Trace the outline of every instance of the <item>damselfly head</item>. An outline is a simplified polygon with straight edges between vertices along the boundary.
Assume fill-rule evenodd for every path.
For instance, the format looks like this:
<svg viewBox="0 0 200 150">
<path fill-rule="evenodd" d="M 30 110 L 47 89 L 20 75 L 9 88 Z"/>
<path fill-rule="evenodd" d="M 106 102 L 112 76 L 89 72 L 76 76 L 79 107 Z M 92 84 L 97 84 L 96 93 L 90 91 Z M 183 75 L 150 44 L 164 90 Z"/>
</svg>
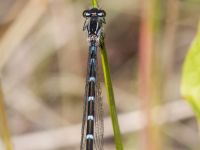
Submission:
<svg viewBox="0 0 200 150">
<path fill-rule="evenodd" d="M 95 8 L 91 8 L 93 9 L 85 10 L 83 12 L 83 17 L 87 18 L 90 17 L 105 17 L 106 16 L 106 12 L 103 10 Z"/>
<path fill-rule="evenodd" d="M 83 11 L 83 17 L 86 18 L 83 28 L 83 30 L 86 30 L 87 32 L 89 41 L 93 40 L 98 41 L 99 41 L 100 35 L 103 29 L 103 24 L 107 23 L 105 21 L 106 12 L 103 10 L 97 8 L 93 8 L 88 10 Z"/>
</svg>

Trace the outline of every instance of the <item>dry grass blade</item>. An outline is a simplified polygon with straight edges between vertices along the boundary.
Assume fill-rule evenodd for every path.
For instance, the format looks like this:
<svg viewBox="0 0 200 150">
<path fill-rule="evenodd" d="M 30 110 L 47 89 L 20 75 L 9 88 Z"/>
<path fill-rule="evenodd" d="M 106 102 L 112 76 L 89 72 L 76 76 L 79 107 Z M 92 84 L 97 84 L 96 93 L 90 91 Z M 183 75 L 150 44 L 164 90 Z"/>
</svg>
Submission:
<svg viewBox="0 0 200 150">
<path fill-rule="evenodd" d="M 0 86 L 0 132 L 2 136 L 3 141 L 5 145 L 5 149 L 8 150 L 13 150 L 13 148 L 11 140 L 9 126 L 8 127 L 7 117 L 4 104 L 3 92 L 1 87 L 1 83 Z"/>
<path fill-rule="evenodd" d="M 72 126 L 62 127 L 64 128 L 59 128 L 51 130 L 36 132 L 14 137 L 14 139 L 13 139 L 16 150 L 49 150 L 53 150 L 65 147 L 71 147 L 78 144 L 80 142 L 79 139 L 74 135 L 78 135 L 81 124 L 73 124 Z M 160 108 L 156 108 L 152 109 L 152 114 L 156 114 L 157 110 L 158 109 L 162 110 L 159 116 L 159 118 L 154 117 L 154 121 L 159 124 L 174 123 L 178 121 L 187 119 L 193 117 L 193 113 L 189 106 L 181 100 L 174 100 L 176 101 L 166 104 Z M 123 135 L 131 132 L 136 132 L 144 129 L 146 125 L 142 114 L 142 110 L 138 110 L 133 112 L 121 114 L 118 116 L 121 123 L 122 131 Z M 109 138 L 113 135 L 112 128 L 112 124 L 110 120 L 110 116 L 103 119 L 106 125 L 105 128 L 105 138 Z M 129 123 L 126 122 L 126 120 L 129 120 Z M 181 138 L 179 142 L 183 142 L 181 140 Z M 188 144 L 190 140 L 188 138 Z M 167 133 L 168 135 L 171 133 Z M 179 107 L 179 109 L 176 108 Z"/>
<path fill-rule="evenodd" d="M 161 86 L 160 73 L 160 69 L 159 62 L 157 58 L 159 46 L 159 42 L 157 38 L 160 28 L 160 24 L 158 20 L 160 13 L 160 2 L 157 0 L 151 0 L 147 2 L 145 1 L 141 1 L 141 25 L 140 29 L 139 50 L 139 90 L 140 102 L 140 106 L 144 113 L 145 119 L 148 123 L 146 128 L 141 132 L 141 148 L 139 149 L 146 150 L 158 150 L 162 149 L 162 145 L 159 126 L 155 125 L 153 121 L 151 113 L 150 114 L 151 109 L 154 105 L 158 105 L 161 98 L 162 89 Z"/>
<path fill-rule="evenodd" d="M 19 15 L 18 18 L 8 30 L 3 37 L 0 43 L 0 69 L 2 69 L 2 68 L 5 64 L 14 50 L 21 42 L 30 31 L 44 13 L 47 7 L 47 4 L 48 0 L 31 0 L 27 5 L 22 11 Z M 34 10 L 38 9 L 37 10 L 37 11 Z M 23 30 L 22 28 L 23 26 Z"/>
</svg>

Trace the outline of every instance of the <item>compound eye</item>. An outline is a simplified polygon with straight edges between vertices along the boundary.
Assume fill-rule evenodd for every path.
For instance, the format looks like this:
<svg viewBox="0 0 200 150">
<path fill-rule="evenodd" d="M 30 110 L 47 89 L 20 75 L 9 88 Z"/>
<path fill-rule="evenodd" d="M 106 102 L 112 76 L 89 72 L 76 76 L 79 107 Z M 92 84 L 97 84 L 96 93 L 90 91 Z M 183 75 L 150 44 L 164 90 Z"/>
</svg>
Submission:
<svg viewBox="0 0 200 150">
<path fill-rule="evenodd" d="M 91 15 L 91 13 L 87 10 L 86 9 L 83 13 L 83 17 L 90 17 Z"/>
<path fill-rule="evenodd" d="M 105 11 L 101 10 L 97 13 L 98 17 L 105 17 L 106 15 Z"/>
</svg>

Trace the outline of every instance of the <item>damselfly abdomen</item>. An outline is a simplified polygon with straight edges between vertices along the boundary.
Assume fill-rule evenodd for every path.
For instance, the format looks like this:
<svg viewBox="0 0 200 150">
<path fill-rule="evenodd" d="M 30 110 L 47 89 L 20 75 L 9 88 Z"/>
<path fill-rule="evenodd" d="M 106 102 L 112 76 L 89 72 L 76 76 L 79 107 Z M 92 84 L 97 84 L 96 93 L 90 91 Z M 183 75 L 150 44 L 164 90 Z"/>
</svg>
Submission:
<svg viewBox="0 0 200 150">
<path fill-rule="evenodd" d="M 102 101 L 100 93 L 100 85 L 98 81 L 98 69 L 97 56 L 99 44 L 100 37 L 103 31 L 102 25 L 105 23 L 105 18 L 104 18 L 106 14 L 104 10 L 102 10 L 95 8 L 93 8 L 89 10 L 85 10 L 82 15 L 86 18 L 83 29 L 88 31 L 87 32 L 89 44 L 89 49 L 88 60 L 87 73 L 85 91 L 84 107 L 83 116 L 82 129 L 81 144 L 80 149 L 83 150 L 102 150 L 103 148 L 103 116 Z"/>
</svg>

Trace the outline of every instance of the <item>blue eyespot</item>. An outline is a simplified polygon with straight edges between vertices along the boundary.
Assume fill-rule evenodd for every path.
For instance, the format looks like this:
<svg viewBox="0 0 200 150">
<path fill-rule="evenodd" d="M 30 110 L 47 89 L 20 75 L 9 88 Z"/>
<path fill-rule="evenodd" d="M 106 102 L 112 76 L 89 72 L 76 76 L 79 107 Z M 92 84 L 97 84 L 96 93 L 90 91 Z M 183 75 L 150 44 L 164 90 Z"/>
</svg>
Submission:
<svg viewBox="0 0 200 150">
<path fill-rule="evenodd" d="M 86 9 L 83 13 L 83 17 L 90 17 L 91 15 L 91 13 L 87 10 Z"/>
<path fill-rule="evenodd" d="M 96 14 L 100 17 L 103 17 L 104 14 L 101 12 L 100 12 Z"/>
<path fill-rule="evenodd" d="M 103 10 L 99 10 L 97 14 L 99 18 L 100 17 L 105 17 L 106 16 L 106 12 Z"/>
</svg>

